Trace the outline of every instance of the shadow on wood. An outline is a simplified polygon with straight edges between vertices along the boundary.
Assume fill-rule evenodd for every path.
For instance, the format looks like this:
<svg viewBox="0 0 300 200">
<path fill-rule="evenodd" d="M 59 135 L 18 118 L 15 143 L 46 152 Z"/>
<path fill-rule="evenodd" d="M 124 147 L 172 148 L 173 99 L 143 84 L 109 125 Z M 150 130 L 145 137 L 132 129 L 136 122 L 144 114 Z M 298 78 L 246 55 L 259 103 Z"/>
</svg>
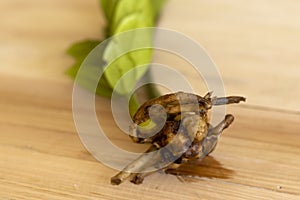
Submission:
<svg viewBox="0 0 300 200">
<path fill-rule="evenodd" d="M 174 169 L 166 170 L 166 173 L 183 177 L 184 181 L 191 181 L 191 182 L 196 180 L 195 177 L 214 178 L 225 179 L 229 179 L 234 175 L 234 171 L 233 170 L 224 168 L 221 163 L 212 157 L 211 156 L 207 156 L 201 161 L 196 160 L 183 165 L 176 169 Z"/>
</svg>

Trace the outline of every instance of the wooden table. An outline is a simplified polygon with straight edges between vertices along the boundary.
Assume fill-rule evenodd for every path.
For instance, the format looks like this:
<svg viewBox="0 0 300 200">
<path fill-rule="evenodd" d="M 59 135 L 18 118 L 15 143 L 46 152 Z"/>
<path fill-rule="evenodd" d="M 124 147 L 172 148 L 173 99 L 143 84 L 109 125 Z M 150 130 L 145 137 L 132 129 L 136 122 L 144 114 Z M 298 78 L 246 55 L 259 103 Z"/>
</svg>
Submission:
<svg viewBox="0 0 300 200">
<path fill-rule="evenodd" d="M 226 130 L 216 151 L 192 171 L 197 177 L 182 176 L 180 181 L 175 176 L 157 173 L 146 179 L 142 185 L 134 185 L 128 182 L 118 186 L 110 185 L 109 180 L 117 171 L 103 165 L 97 161 L 85 150 L 76 132 L 72 116 L 71 100 L 73 81 L 63 73 L 74 61 L 65 54 L 65 50 L 71 43 L 88 38 L 101 38 L 104 20 L 96 1 L 60 0 L 12 0 L 0 2 L 0 194 L 0 200 L 33 199 L 65 200 L 84 199 L 245 199 L 300 199 L 300 84 L 298 83 L 300 75 L 300 36 L 300 2 L 292 0 L 280 1 L 234 1 L 170 0 L 164 11 L 159 26 L 174 29 L 190 36 L 205 47 L 218 66 L 224 80 L 227 93 L 244 95 L 248 100 L 246 104 L 230 106 L 227 111 L 234 114 L 236 119 L 230 129 Z M 109 130 L 112 141 L 122 147 L 137 151 L 143 148 L 139 145 L 132 145 L 129 139 L 118 131 L 113 122 L 109 108 L 109 99 L 98 97 L 96 101 L 97 111 L 107 113 L 107 117 L 103 118 L 103 125 Z M 171 64 L 181 63 L 169 60 L 167 55 L 160 57 L 161 61 Z M 185 74 L 192 81 L 197 82 L 190 72 Z M 197 91 L 202 94 L 206 92 Z"/>
</svg>

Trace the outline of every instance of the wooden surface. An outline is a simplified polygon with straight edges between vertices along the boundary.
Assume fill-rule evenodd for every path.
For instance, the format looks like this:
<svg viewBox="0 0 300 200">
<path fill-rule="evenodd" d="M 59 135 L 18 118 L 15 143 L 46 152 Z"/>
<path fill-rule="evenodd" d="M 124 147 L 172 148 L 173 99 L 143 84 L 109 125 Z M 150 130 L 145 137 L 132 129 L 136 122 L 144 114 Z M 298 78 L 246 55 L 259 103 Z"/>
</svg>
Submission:
<svg viewBox="0 0 300 200">
<path fill-rule="evenodd" d="M 230 129 L 226 130 L 216 151 L 200 165 L 192 169 L 187 166 L 184 170 L 199 175 L 195 177 L 184 176 L 179 179 L 174 176 L 158 173 L 151 176 L 141 185 L 137 186 L 127 182 L 119 186 L 111 186 L 108 179 L 117 172 L 97 162 L 85 149 L 78 138 L 72 118 L 71 98 L 73 82 L 63 72 L 74 62 L 63 52 L 71 43 L 88 38 L 101 38 L 104 21 L 95 1 L 66 0 L 62 1 L 56 0 L 12 0 L 0 2 L 0 192 L 0 200 L 23 200 L 110 199 L 294 199 L 300 199 L 300 86 L 298 82 L 300 74 L 299 48 L 300 44 L 300 2 L 292 0 L 283 1 L 234 1 L 170 0 L 160 22 L 160 26 L 175 29 L 192 37 L 206 48 L 218 66 L 223 76 L 227 94 L 244 94 L 248 100 L 247 104 L 230 106 L 227 111 L 234 114 L 236 119 Z M 96 103 L 98 111 L 106 114 L 101 123 L 105 126 L 116 144 L 132 150 L 142 150 L 141 146 L 135 145 L 115 127 L 109 109 L 109 99 L 97 98 Z M 158 57 L 165 63 L 170 62 L 167 55 Z M 191 81 L 198 82 L 191 73 L 186 73 Z M 173 60 L 173 66 L 178 63 Z"/>
</svg>

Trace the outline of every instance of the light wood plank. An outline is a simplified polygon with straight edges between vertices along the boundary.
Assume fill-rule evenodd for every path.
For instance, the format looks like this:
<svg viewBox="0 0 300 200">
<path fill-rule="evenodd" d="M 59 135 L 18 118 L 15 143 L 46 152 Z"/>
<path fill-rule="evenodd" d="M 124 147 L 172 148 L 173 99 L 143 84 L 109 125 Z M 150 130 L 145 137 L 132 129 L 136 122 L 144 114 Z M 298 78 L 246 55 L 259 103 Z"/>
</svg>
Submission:
<svg viewBox="0 0 300 200">
<path fill-rule="evenodd" d="M 160 26 L 176 29 L 192 37 L 206 48 L 218 65 L 223 77 L 228 94 L 244 94 L 247 98 L 247 103 L 228 107 L 227 112 L 235 115 L 235 123 L 223 134 L 220 144 L 214 153 L 197 166 L 183 166 L 179 172 L 197 175 L 193 177 L 182 175 L 179 181 L 176 176 L 158 173 L 146 178 L 143 184 L 137 186 L 127 182 L 119 186 L 110 185 L 109 180 L 117 171 L 98 162 L 87 151 L 80 141 L 73 122 L 71 105 L 73 81 L 63 73 L 73 62 L 65 53 L 65 49 L 73 42 L 88 38 L 101 38 L 104 21 L 96 1 L 64 0 L 39 1 L 35 0 L 0 1 L 1 28 L 0 38 L 0 199 L 53 200 L 82 199 L 86 200 L 107 199 L 269 199 L 300 199 L 300 142 L 299 87 L 297 83 L 299 75 L 299 36 L 300 31 L 299 16 L 300 3 L 292 0 L 284 1 L 213 1 L 191 0 L 187 2 L 176 0 L 170 0 L 161 18 Z M 129 138 L 116 127 L 109 109 L 110 103 L 108 99 L 97 97 L 96 101 L 97 113 L 101 118 L 101 123 L 112 142 L 122 148 L 130 151 L 141 152 L 146 146 L 131 143 Z M 172 55 L 160 54 L 156 59 L 181 71 L 196 87 L 198 94 L 203 94 L 207 91 L 194 73 L 185 69 L 186 63 Z"/>
</svg>

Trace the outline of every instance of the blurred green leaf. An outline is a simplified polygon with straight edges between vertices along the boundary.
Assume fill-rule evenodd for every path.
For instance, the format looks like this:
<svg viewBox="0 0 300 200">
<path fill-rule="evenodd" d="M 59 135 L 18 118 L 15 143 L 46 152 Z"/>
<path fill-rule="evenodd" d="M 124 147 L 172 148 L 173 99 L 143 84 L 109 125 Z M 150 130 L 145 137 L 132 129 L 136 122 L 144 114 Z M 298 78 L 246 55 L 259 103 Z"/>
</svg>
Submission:
<svg viewBox="0 0 300 200">
<path fill-rule="evenodd" d="M 111 35 L 114 35 L 121 32 L 133 29 L 137 26 L 142 28 L 143 27 L 154 26 L 154 15 L 152 7 L 150 1 L 152 0 L 139 0 L 138 2 L 135 0 L 119 0 L 119 3 L 116 5 L 113 18 L 112 19 L 110 26 L 110 31 Z M 132 20 L 127 19 L 129 16 L 132 19 L 133 14 L 135 16 L 134 21 L 137 23 L 133 25 Z M 124 23 L 125 25 L 127 24 L 123 22 L 130 21 L 131 23 L 124 28 Z M 120 31 L 120 26 L 122 26 L 121 30 Z M 137 25 L 138 22 L 139 25 Z"/>
<path fill-rule="evenodd" d="M 131 52 L 125 54 L 114 61 L 114 58 L 122 54 L 123 50 L 126 50 L 138 45 L 132 44 L 134 43 L 138 44 L 140 39 L 143 44 L 147 44 L 151 48 L 152 38 L 152 34 L 148 34 L 140 35 L 136 38 L 134 34 L 128 34 L 126 39 L 117 37 L 113 38 L 106 48 L 104 53 L 103 58 L 106 62 L 111 64 L 107 68 L 104 73 L 107 80 L 111 87 L 115 89 L 119 94 L 128 94 L 132 90 L 136 83 L 144 74 L 147 70 L 147 67 L 142 67 L 136 68 L 137 66 L 150 63 L 152 56 L 152 49 L 144 49 Z M 138 13 L 134 13 L 125 17 L 121 22 L 117 28 L 116 33 L 124 32 L 125 31 L 148 26 L 152 24 L 152 21 L 144 18 L 147 16 L 142 16 Z M 133 76 L 122 79 L 121 87 L 115 88 L 116 85 L 122 76 L 132 69 L 135 70 Z"/>
<path fill-rule="evenodd" d="M 104 76 L 100 79 L 96 93 L 105 96 L 110 96 L 113 90 L 120 79 L 123 76 L 130 70 L 134 70 L 133 74 L 120 82 L 120 86 L 115 90 L 122 95 L 126 95 L 130 92 L 137 82 L 146 72 L 148 68 L 147 66 L 136 68 L 138 66 L 150 63 L 152 58 L 152 49 L 146 49 L 129 52 L 119 57 L 123 49 L 122 48 L 128 49 L 130 45 L 135 46 L 142 40 L 147 46 L 151 47 L 152 41 L 152 34 L 151 33 L 138 37 L 131 36 L 127 41 L 123 41 L 116 39 L 112 39 L 106 47 L 103 54 L 98 56 L 103 60 L 103 63 L 109 63 L 109 66 L 105 69 Z M 158 16 L 165 1 L 166 0 L 99 0 L 102 9 L 107 21 L 107 37 L 113 36 L 126 31 L 139 28 L 150 27 L 154 27 Z M 74 79 L 85 57 L 101 42 L 93 40 L 88 40 L 74 44 L 68 49 L 67 53 L 76 59 L 76 63 L 66 72 Z M 102 66 L 88 66 L 87 71 L 82 72 L 87 77 L 79 79 L 80 84 L 89 89 L 92 88 L 91 84 L 93 80 L 97 80 L 100 78 L 95 76 L 95 70 L 102 70 Z M 118 58 L 114 60 L 117 56 Z"/>
<path fill-rule="evenodd" d="M 85 58 L 91 51 L 93 49 L 99 44 L 100 44 L 100 41 L 94 40 L 83 40 L 85 41 L 78 42 L 74 44 L 70 47 L 67 49 L 67 53 L 71 56 L 77 60 L 84 60 Z"/>
<path fill-rule="evenodd" d="M 119 1 L 120 0 L 100 0 L 100 4 L 107 20 L 108 24 L 110 24 L 112 20 L 113 15 L 115 8 Z"/>
<path fill-rule="evenodd" d="M 70 76 L 75 79 L 75 78 L 80 67 L 84 60 L 91 51 L 99 44 L 100 44 L 100 41 L 94 40 L 86 40 L 73 44 L 67 51 L 67 53 L 75 59 L 75 62 L 72 67 L 67 70 L 66 73 Z M 98 66 L 87 66 L 87 70 L 83 71 L 82 75 L 78 81 L 80 85 L 88 89 L 91 89 L 93 85 L 94 81 L 99 79 L 99 77 L 95 77 L 95 70 L 100 67 Z M 98 86 L 96 92 L 99 95 L 109 97 L 111 96 L 112 90 L 107 82 L 107 81 L 103 75 L 100 80 L 98 84 Z"/>
<path fill-rule="evenodd" d="M 155 19 L 157 19 L 158 15 L 159 16 L 161 8 L 164 6 L 167 1 L 168 0 L 151 0 L 151 4 L 153 8 L 153 11 Z"/>
<path fill-rule="evenodd" d="M 82 63 L 86 57 L 100 42 L 101 41 L 91 40 L 86 40 L 73 44 L 72 46 L 67 49 L 67 53 L 75 59 L 75 63 L 72 66 L 72 67 L 67 70 L 66 73 L 73 78 L 75 78 L 80 67 Z"/>
</svg>

